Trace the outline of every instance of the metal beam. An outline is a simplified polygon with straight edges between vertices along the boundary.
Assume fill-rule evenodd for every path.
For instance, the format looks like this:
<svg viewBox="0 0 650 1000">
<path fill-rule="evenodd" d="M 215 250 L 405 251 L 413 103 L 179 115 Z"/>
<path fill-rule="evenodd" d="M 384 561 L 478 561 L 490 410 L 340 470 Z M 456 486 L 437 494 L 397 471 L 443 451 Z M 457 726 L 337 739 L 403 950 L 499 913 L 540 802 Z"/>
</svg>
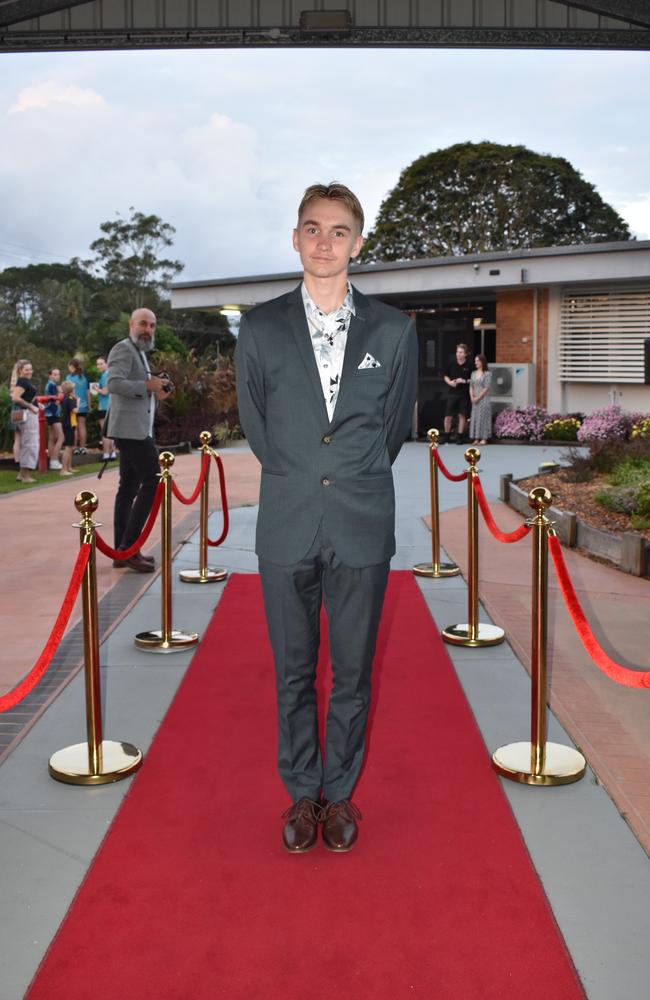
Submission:
<svg viewBox="0 0 650 1000">
<path fill-rule="evenodd" d="M 609 0 L 609 2 L 576 2 L 572 0 L 565 5 L 571 8 L 579 8 L 602 16 L 622 20 L 646 28 L 650 28 L 650 0 Z"/>
<path fill-rule="evenodd" d="M 59 0 L 0 0 L 0 28 L 4 27 L 40 16 L 81 5 L 87 0 L 68 0 L 64 3 Z"/>
<path fill-rule="evenodd" d="M 558 49 L 650 50 L 650 29 L 580 29 L 434 28 L 354 28 L 346 35 L 318 36 L 302 32 L 297 28 L 267 30 L 251 28 L 189 29 L 162 28 L 130 30 L 84 30 L 29 32 L 0 32 L 0 52 L 79 50 L 118 50 L 180 48 L 237 48 L 328 47 L 379 48 L 402 47 Z"/>
</svg>

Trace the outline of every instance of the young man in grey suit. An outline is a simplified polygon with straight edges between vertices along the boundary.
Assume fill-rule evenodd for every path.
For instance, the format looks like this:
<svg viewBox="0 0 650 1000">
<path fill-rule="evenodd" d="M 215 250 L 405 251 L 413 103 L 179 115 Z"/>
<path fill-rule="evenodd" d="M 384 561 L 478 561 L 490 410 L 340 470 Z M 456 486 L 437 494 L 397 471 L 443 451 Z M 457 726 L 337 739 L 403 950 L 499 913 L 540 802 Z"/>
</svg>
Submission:
<svg viewBox="0 0 650 1000">
<path fill-rule="evenodd" d="M 293 854 L 312 849 L 321 822 L 324 846 L 333 851 L 347 851 L 356 843 L 360 813 L 350 798 L 362 765 L 370 695 L 371 668 L 394 540 L 394 494 L 391 467 L 408 433 L 416 394 L 417 350 L 415 332 L 409 319 L 393 308 L 365 297 L 348 282 L 348 267 L 362 246 L 363 212 L 356 196 L 340 183 L 308 187 L 300 206 L 292 241 L 304 267 L 303 283 L 290 293 L 255 308 L 242 317 L 236 352 L 239 413 L 250 447 L 263 465 L 256 542 L 269 633 L 275 659 L 279 733 L 278 770 L 293 803 L 284 815 L 283 844 Z M 327 613 L 333 678 L 322 759 L 318 730 L 315 684 L 321 602 Z"/>
<path fill-rule="evenodd" d="M 166 381 L 151 373 L 147 355 L 153 350 L 157 318 L 150 309 L 140 308 L 132 313 L 129 324 L 129 335 L 113 347 L 108 358 L 108 388 L 110 396 L 110 404 L 104 433 L 114 439 L 119 451 L 119 483 L 114 506 L 114 548 L 125 550 L 137 540 L 149 514 L 157 486 L 159 469 L 158 452 L 154 442 L 153 429 L 156 399 L 165 397 L 168 392 Z M 116 560 L 113 566 L 143 573 L 154 572 L 154 561 L 139 552 L 127 560 Z"/>
</svg>

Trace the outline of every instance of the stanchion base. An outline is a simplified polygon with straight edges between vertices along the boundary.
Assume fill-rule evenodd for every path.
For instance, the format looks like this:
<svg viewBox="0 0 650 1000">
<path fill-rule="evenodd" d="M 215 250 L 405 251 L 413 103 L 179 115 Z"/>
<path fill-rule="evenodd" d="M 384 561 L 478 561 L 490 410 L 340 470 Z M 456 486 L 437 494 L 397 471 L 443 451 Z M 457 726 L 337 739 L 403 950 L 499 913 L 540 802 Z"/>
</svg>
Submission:
<svg viewBox="0 0 650 1000">
<path fill-rule="evenodd" d="M 203 584 L 207 583 L 224 581 L 227 578 L 228 572 L 226 568 L 215 568 L 208 567 L 203 573 L 200 569 L 190 570 L 184 570 L 179 572 L 179 577 L 182 582 Z"/>
<path fill-rule="evenodd" d="M 574 748 L 553 743 L 546 743 L 545 763 L 542 774 L 537 774 L 533 772 L 531 753 L 534 746 L 529 742 L 518 742 L 501 747 L 493 753 L 492 760 L 494 769 L 502 776 L 521 783 L 546 786 L 565 784 L 577 781 L 585 775 L 586 761 L 582 754 Z"/>
<path fill-rule="evenodd" d="M 460 569 L 457 565 L 450 563 L 439 563 L 436 569 L 432 563 L 420 563 L 412 566 L 412 571 L 415 575 L 432 578 L 450 577 L 460 574 Z"/>
<path fill-rule="evenodd" d="M 168 640 L 163 640 L 163 630 L 153 630 L 140 633 L 136 635 L 134 641 L 136 645 L 144 651 L 155 653 L 166 653 L 181 652 L 197 644 L 199 639 L 198 633 L 191 633 L 172 629 Z"/>
<path fill-rule="evenodd" d="M 141 766 L 143 758 L 142 752 L 130 743 L 110 741 L 102 741 L 100 751 L 98 773 L 93 773 L 90 768 L 88 743 L 76 744 L 60 750 L 53 754 L 49 762 L 49 772 L 52 777 L 61 782 L 78 785 L 98 785 L 118 781 L 134 773 Z"/>
<path fill-rule="evenodd" d="M 470 647 L 478 647 L 496 645 L 504 641 L 505 635 L 504 630 L 491 624 L 479 623 L 476 628 L 474 638 L 468 623 L 447 626 L 441 633 L 443 639 L 448 643 Z"/>
</svg>

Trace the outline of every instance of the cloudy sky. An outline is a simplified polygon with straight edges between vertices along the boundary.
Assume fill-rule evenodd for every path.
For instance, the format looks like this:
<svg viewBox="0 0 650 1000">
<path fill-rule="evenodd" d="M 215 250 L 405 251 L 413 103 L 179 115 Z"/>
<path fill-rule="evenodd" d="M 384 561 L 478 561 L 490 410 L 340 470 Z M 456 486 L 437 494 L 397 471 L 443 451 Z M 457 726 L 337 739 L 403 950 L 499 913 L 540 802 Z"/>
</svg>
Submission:
<svg viewBox="0 0 650 1000">
<path fill-rule="evenodd" d="M 342 180 L 359 193 L 370 221 L 400 173 L 415 157 L 456 142 L 488 140 L 517 144 L 568 159 L 622 215 L 639 238 L 650 238 L 650 53 L 450 50 L 284 50 L 34 54 L 0 56 L 0 267 L 86 256 L 102 221 L 135 209 L 159 215 L 177 229 L 173 254 L 185 262 L 184 280 L 293 270 L 298 264 L 290 239 L 297 204 L 306 185 L 314 181 Z"/>
</svg>

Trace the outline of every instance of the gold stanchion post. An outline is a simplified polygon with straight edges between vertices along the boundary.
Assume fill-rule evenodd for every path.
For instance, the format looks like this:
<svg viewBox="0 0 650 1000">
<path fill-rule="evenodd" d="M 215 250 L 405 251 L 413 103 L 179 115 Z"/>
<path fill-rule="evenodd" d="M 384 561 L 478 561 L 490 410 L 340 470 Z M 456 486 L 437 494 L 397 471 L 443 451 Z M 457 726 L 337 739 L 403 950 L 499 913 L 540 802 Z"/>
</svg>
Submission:
<svg viewBox="0 0 650 1000">
<path fill-rule="evenodd" d="M 160 477 L 164 487 L 162 506 L 161 605 L 162 627 L 158 630 L 151 630 L 136 634 L 134 642 L 140 648 L 151 653 L 165 653 L 180 652 L 198 643 L 199 634 L 172 628 L 172 571 L 171 567 L 172 549 L 172 481 L 171 468 L 174 463 L 174 455 L 170 452 L 165 451 L 158 457 L 162 469 Z"/>
<path fill-rule="evenodd" d="M 500 627 L 478 622 L 479 557 L 478 526 L 478 505 L 473 484 L 478 472 L 476 467 L 480 457 L 480 450 L 470 447 L 465 451 L 464 456 L 469 465 L 467 483 L 468 545 L 468 622 L 448 626 L 442 630 L 442 637 L 447 643 L 471 647 L 479 647 L 500 644 L 506 635 Z"/>
<path fill-rule="evenodd" d="M 87 742 L 70 746 L 54 753 L 49 762 L 49 773 L 53 778 L 66 783 L 80 785 L 96 785 L 117 781 L 135 772 L 142 763 L 142 752 L 130 743 L 103 740 L 101 701 L 99 641 L 97 601 L 95 528 L 99 526 L 92 519 L 92 515 L 98 508 L 97 496 L 89 491 L 83 491 L 75 497 L 75 506 L 83 520 L 73 526 L 80 528 L 81 544 L 90 544 L 90 554 L 81 586 L 83 619 Z"/>
<path fill-rule="evenodd" d="M 179 576 L 182 582 L 203 584 L 222 581 L 227 578 L 228 572 L 226 568 L 209 568 L 208 563 L 208 530 L 210 465 L 208 465 L 207 473 L 203 482 L 200 494 L 199 539 L 199 568 L 180 571 Z M 214 454 L 210 446 L 212 436 L 210 432 L 205 431 L 200 434 L 202 456 L 208 455 L 210 458 Z"/>
<path fill-rule="evenodd" d="M 427 434 L 429 442 L 429 464 L 431 511 L 431 525 L 432 559 L 431 563 L 420 563 L 413 566 L 412 571 L 415 575 L 433 578 L 437 578 L 454 576 L 460 573 L 459 567 L 452 563 L 440 563 L 440 540 L 439 517 L 438 484 L 438 470 L 435 460 L 435 454 L 438 448 L 439 434 L 438 429 L 430 429 Z"/>
<path fill-rule="evenodd" d="M 496 750 L 492 758 L 494 767 L 499 774 L 517 782 L 535 785 L 554 785 L 570 783 L 582 778 L 587 767 L 583 754 L 571 747 L 547 742 L 547 630 L 548 608 L 548 535 L 553 525 L 545 514 L 553 499 L 550 491 L 543 487 L 537 487 L 529 493 L 529 503 L 536 515 L 531 519 L 533 543 L 533 583 L 531 657 L 532 689 L 531 724 L 531 741 L 509 744 Z"/>
</svg>

